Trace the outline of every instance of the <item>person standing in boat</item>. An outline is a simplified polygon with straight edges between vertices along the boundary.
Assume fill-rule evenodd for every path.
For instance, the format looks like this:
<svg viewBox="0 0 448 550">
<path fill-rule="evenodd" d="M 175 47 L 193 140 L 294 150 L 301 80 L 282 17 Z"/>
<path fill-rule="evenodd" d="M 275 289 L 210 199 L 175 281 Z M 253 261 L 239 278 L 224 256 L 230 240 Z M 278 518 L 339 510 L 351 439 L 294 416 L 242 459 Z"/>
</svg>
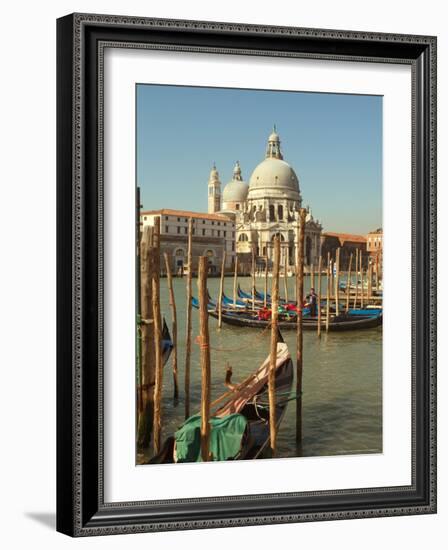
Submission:
<svg viewBox="0 0 448 550">
<path fill-rule="evenodd" d="M 306 296 L 307 302 L 306 306 L 309 306 L 310 310 L 310 316 L 313 317 L 317 316 L 317 295 L 314 288 L 310 288 L 310 293 Z"/>
</svg>

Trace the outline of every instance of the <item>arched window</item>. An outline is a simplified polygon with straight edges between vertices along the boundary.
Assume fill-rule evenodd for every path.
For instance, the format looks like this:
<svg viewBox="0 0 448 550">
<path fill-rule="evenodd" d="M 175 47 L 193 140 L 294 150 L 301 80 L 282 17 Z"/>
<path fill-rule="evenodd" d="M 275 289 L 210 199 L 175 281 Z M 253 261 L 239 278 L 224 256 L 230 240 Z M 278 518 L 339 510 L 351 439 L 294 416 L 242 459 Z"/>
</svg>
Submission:
<svg viewBox="0 0 448 550">
<path fill-rule="evenodd" d="M 275 233 L 277 234 L 273 235 L 271 240 L 274 241 L 275 237 L 280 237 L 280 241 L 283 242 L 285 241 L 284 236 L 280 233 Z"/>
<path fill-rule="evenodd" d="M 211 250 L 207 250 L 206 252 L 206 256 L 208 256 L 210 258 L 214 256 L 214 252 Z"/>
<path fill-rule="evenodd" d="M 269 208 L 269 213 L 270 221 L 274 221 L 275 219 L 275 209 L 274 205 L 270 205 Z"/>
<path fill-rule="evenodd" d="M 239 237 L 238 240 L 240 242 L 247 242 L 249 239 L 247 235 L 247 234 L 242 233 Z"/>
<path fill-rule="evenodd" d="M 186 254 L 185 253 L 183 249 L 177 249 L 175 252 L 175 256 L 182 257 Z"/>
<path fill-rule="evenodd" d="M 283 207 L 282 205 L 278 205 L 278 220 L 283 220 Z"/>
</svg>

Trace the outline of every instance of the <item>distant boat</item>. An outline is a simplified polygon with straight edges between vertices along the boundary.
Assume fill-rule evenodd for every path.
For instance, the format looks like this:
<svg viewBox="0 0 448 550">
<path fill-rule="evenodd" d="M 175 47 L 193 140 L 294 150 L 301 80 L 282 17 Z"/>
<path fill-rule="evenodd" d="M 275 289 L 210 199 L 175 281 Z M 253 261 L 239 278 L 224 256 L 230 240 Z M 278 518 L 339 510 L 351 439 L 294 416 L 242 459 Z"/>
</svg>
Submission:
<svg viewBox="0 0 448 550">
<path fill-rule="evenodd" d="M 270 417 L 268 393 L 268 379 L 270 364 L 269 355 L 261 366 L 252 374 L 241 383 L 233 385 L 229 375 L 226 379 L 226 384 L 229 389 L 211 404 L 211 423 L 212 429 L 220 430 L 218 435 L 212 433 L 211 440 L 218 438 L 222 444 L 217 446 L 220 453 L 231 446 L 226 444 L 226 437 L 231 441 L 236 451 L 233 456 L 212 456 L 212 460 L 244 460 L 264 457 L 270 446 Z M 287 346 L 279 332 L 277 347 L 277 358 L 275 370 L 276 405 L 276 424 L 278 429 L 285 413 L 293 381 L 293 363 Z M 191 443 L 190 459 L 181 461 L 190 462 L 199 460 L 200 446 L 200 436 L 198 432 L 199 416 L 189 418 L 174 435 L 166 439 L 160 453 L 151 459 L 150 463 L 155 464 L 179 462 L 178 457 L 179 434 L 184 432 L 191 426 L 188 439 Z M 240 438 L 235 446 L 235 430 L 227 422 L 237 421 L 242 432 L 236 434 Z M 182 445 L 186 445 L 183 438 Z M 228 428 L 230 433 L 225 433 Z"/>
</svg>

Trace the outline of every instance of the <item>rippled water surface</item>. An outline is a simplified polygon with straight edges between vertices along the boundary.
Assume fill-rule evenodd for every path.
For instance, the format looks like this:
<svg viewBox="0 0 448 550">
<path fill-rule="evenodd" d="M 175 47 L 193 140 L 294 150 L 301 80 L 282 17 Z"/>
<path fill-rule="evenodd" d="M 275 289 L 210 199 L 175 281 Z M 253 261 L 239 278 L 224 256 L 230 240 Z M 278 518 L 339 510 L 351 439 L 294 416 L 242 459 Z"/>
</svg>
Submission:
<svg viewBox="0 0 448 550">
<path fill-rule="evenodd" d="M 303 388 L 303 437 L 302 448 L 298 451 L 295 441 L 295 401 L 289 403 L 278 434 L 278 457 L 336 455 L 340 454 L 377 453 L 382 451 L 382 328 L 378 328 L 359 331 L 323 334 L 320 340 L 314 331 L 304 331 Z M 239 382 L 259 367 L 269 353 L 269 331 L 224 325 L 218 330 L 216 319 L 209 318 L 211 346 L 225 351 L 211 351 L 212 371 L 212 401 L 225 391 L 224 380 L 227 361 L 233 367 L 233 382 Z M 173 390 L 171 360 L 167 363 L 164 373 L 163 404 L 163 437 L 170 435 L 180 426 L 184 418 L 183 383 L 185 359 L 185 279 L 173 279 L 178 315 L 178 357 L 180 400 L 177 406 L 173 406 L 172 396 Z M 198 332 L 198 311 L 193 310 L 191 381 L 191 414 L 200 410 L 200 373 L 198 345 L 193 342 Z M 162 311 L 170 328 L 171 322 L 166 279 L 161 279 L 161 299 Z M 284 331 L 283 335 L 294 359 L 295 331 Z M 208 281 L 211 296 L 217 297 L 220 279 L 213 278 Z M 225 279 L 225 292 L 232 297 L 233 282 L 230 277 Z M 240 281 L 243 289 L 249 290 L 250 280 L 243 277 Z M 288 282 L 290 297 L 294 297 L 292 277 Z M 193 294 L 197 296 L 197 280 L 193 279 Z M 309 286 L 308 278 L 305 283 L 305 291 Z M 262 282 L 257 284 L 262 290 Z"/>
</svg>

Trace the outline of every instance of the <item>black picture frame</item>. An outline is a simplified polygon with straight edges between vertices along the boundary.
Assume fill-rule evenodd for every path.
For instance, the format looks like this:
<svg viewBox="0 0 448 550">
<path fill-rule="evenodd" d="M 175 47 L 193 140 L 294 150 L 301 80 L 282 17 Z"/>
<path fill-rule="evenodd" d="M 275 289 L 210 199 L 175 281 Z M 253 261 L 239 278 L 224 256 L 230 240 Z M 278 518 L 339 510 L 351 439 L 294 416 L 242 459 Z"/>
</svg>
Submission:
<svg viewBox="0 0 448 550">
<path fill-rule="evenodd" d="M 72 14 L 57 20 L 57 295 L 57 530 L 70 536 L 81 536 L 293 522 L 434 513 L 436 509 L 436 37 L 283 27 L 86 14 Z M 413 253 L 412 262 L 412 402 L 413 426 L 412 457 L 413 471 L 411 486 L 229 497 L 203 498 L 158 502 L 136 502 L 104 503 L 102 473 L 102 398 L 103 379 L 102 346 L 103 217 L 102 156 L 102 54 L 110 42 L 119 47 L 155 46 L 163 49 L 245 54 L 388 63 L 404 63 L 412 66 L 412 123 L 413 131 L 412 178 Z"/>
</svg>

